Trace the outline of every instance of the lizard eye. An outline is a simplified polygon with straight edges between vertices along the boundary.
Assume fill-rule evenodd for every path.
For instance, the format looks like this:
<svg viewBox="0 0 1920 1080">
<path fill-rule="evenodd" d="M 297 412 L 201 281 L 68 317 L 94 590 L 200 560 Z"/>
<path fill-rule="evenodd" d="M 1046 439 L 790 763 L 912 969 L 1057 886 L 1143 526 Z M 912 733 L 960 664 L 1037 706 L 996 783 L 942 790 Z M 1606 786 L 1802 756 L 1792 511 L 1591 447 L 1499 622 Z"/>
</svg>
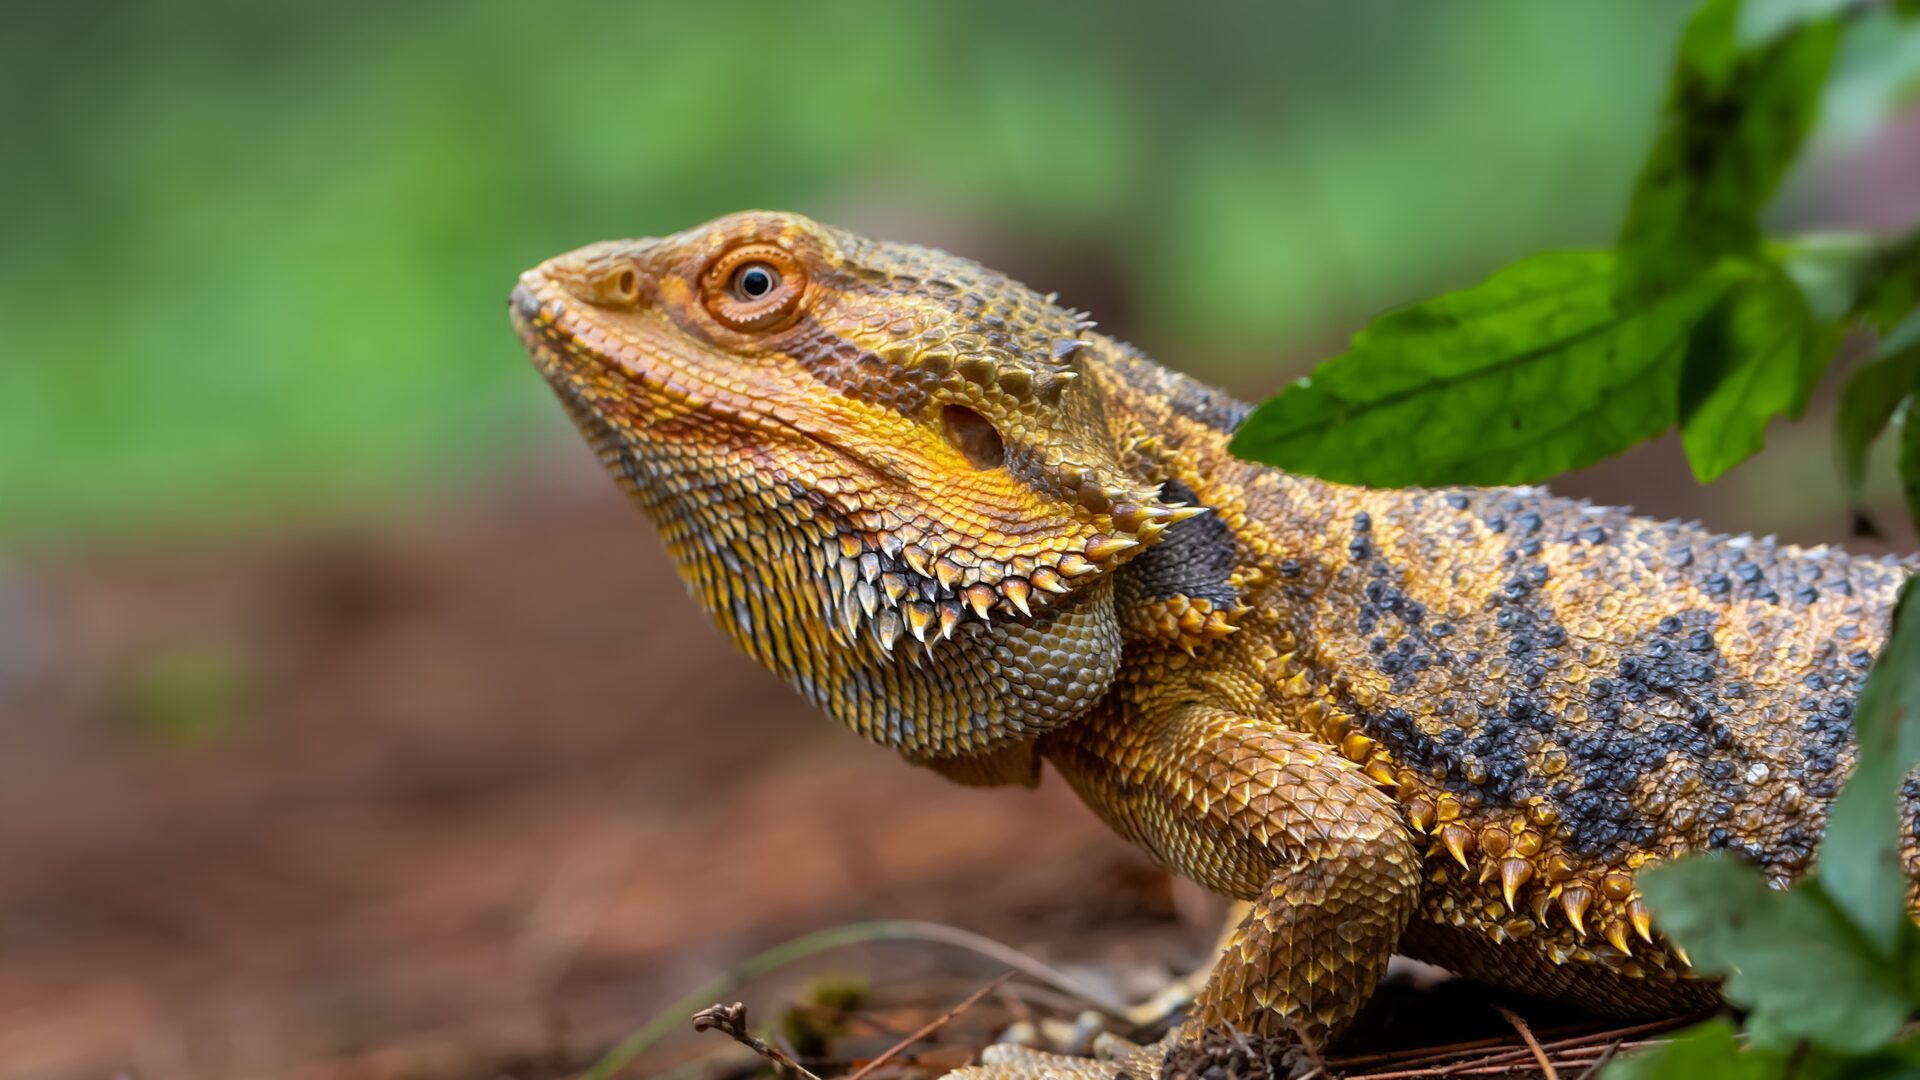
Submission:
<svg viewBox="0 0 1920 1080">
<path fill-rule="evenodd" d="M 763 298 L 777 287 L 780 281 L 778 271 L 766 263 L 750 263 L 739 268 L 733 275 L 732 289 L 737 299 L 749 303 Z"/>
<path fill-rule="evenodd" d="M 762 331 L 780 328 L 798 311 L 805 292 L 806 276 L 800 262 L 782 248 L 766 244 L 753 244 L 736 248 L 721 257 L 708 270 L 702 283 L 705 302 L 710 313 L 727 327 L 743 331 Z"/>
</svg>

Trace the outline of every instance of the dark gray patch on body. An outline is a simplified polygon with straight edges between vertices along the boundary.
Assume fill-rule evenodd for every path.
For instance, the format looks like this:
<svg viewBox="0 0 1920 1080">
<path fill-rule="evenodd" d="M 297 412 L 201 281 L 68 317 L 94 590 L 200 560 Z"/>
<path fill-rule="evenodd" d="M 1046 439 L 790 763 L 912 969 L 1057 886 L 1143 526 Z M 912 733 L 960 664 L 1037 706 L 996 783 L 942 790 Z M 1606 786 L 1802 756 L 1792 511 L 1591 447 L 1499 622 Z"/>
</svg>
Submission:
<svg viewBox="0 0 1920 1080">
<path fill-rule="evenodd" d="M 1664 617 L 1642 632 L 1611 670 L 1588 682 L 1586 706 L 1590 723 L 1582 730 L 1567 733 L 1563 742 L 1570 759 L 1569 781 L 1579 785 L 1560 797 L 1568 845 L 1581 854 L 1616 859 L 1629 850 L 1645 847 L 1659 834 L 1658 824 L 1645 815 L 1643 783 L 1678 759 L 1698 771 L 1707 790 L 1719 794 L 1704 804 L 1702 818 L 1714 824 L 1727 820 L 1740 796 L 1739 779 L 1750 759 L 1729 719 L 1736 705 L 1722 693 L 1736 685 L 1714 642 L 1717 612 L 1687 609 Z"/>
<path fill-rule="evenodd" d="M 1391 691 L 1400 696 L 1414 694 L 1421 671 L 1436 665 L 1468 674 L 1469 681 L 1481 681 L 1497 659 L 1504 670 L 1496 704 L 1467 696 L 1449 696 L 1418 710 L 1395 706 L 1369 718 L 1369 729 L 1409 766 L 1430 775 L 1469 804 L 1511 807 L 1548 793 L 1550 780 L 1536 769 L 1537 753 L 1559 724 L 1545 689 L 1568 660 L 1568 634 L 1538 595 L 1550 572 L 1542 562 L 1544 521 L 1531 504 L 1510 494 L 1452 491 L 1423 502 L 1422 513 L 1458 513 L 1469 529 L 1476 517 L 1481 527 L 1510 539 L 1503 560 L 1504 581 L 1464 638 L 1448 621 L 1429 619 L 1422 607 L 1383 583 L 1369 582 L 1356 631 L 1376 635 L 1368 642 L 1378 669 L 1392 679 Z M 1398 616 L 1404 625 L 1394 643 L 1374 633 L 1382 617 Z M 1365 550 L 1363 522 L 1356 521 L 1350 554 Z M 1414 717 L 1417 711 L 1431 711 L 1437 722 L 1424 726 Z"/>
<path fill-rule="evenodd" d="M 1216 609 L 1230 610 L 1238 604 L 1238 594 L 1229 581 L 1237 560 L 1237 543 L 1230 527 L 1215 514 L 1205 514 L 1168 529 L 1161 541 L 1137 556 L 1119 572 L 1118 584 L 1127 592 L 1122 602 L 1159 602 L 1179 595 L 1210 601 Z M 1162 487 L 1162 500 L 1191 504 L 1200 502 L 1196 494 L 1180 481 L 1170 480 Z"/>
</svg>

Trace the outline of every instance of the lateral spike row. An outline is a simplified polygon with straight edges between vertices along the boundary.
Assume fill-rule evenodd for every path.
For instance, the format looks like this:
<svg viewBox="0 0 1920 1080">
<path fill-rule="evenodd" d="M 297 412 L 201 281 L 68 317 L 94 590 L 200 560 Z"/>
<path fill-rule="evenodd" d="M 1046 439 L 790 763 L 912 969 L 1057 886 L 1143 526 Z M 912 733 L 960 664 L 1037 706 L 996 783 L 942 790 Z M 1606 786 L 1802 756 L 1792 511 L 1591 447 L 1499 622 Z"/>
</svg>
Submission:
<svg viewBox="0 0 1920 1080">
<path fill-rule="evenodd" d="M 1561 891 L 1560 903 L 1569 923 L 1580 937 L 1586 937 L 1585 916 L 1593 900 L 1593 890 L 1583 886 L 1570 886 Z"/>
<path fill-rule="evenodd" d="M 1542 927 L 1547 925 L 1554 901 L 1551 891 L 1543 888 L 1534 890 L 1530 895 L 1529 901 L 1532 917 L 1535 923 Z"/>
<path fill-rule="evenodd" d="M 1415 830 L 1423 834 L 1429 833 L 1435 821 L 1435 808 L 1431 801 L 1423 797 L 1416 797 L 1407 804 L 1406 811 L 1410 823 Z"/>
<path fill-rule="evenodd" d="M 1608 923 L 1605 928 L 1604 935 L 1608 942 L 1624 956 L 1632 956 L 1628 934 L 1628 928 L 1625 922 L 1616 920 Z"/>
<path fill-rule="evenodd" d="M 1384 754 L 1377 754 L 1367 762 L 1363 770 L 1367 776 L 1380 786 L 1389 790 L 1397 789 L 1401 782 Z"/>
<path fill-rule="evenodd" d="M 1649 945 L 1655 942 L 1651 930 L 1652 911 L 1641 899 L 1635 898 L 1627 904 L 1627 916 L 1636 934 Z"/>
</svg>

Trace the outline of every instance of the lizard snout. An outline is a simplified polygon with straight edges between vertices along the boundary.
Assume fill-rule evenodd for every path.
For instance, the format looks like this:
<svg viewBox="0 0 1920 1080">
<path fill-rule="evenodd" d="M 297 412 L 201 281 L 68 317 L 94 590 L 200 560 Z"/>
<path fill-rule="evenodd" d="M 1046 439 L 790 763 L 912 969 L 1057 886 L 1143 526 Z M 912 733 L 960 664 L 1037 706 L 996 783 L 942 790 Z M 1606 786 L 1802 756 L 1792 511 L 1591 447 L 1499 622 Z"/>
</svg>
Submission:
<svg viewBox="0 0 1920 1080">
<path fill-rule="evenodd" d="M 623 241 L 591 245 L 550 259 L 522 276 L 521 285 L 537 293 L 551 293 L 542 284 L 551 283 L 572 298 L 601 308 L 614 309 L 632 309 L 652 302 L 657 286 L 656 275 L 636 256 L 650 241 Z"/>
<path fill-rule="evenodd" d="M 543 303 L 523 277 L 522 281 L 516 284 L 509 297 L 509 305 L 512 311 L 524 320 L 531 321 L 538 317 Z"/>
</svg>

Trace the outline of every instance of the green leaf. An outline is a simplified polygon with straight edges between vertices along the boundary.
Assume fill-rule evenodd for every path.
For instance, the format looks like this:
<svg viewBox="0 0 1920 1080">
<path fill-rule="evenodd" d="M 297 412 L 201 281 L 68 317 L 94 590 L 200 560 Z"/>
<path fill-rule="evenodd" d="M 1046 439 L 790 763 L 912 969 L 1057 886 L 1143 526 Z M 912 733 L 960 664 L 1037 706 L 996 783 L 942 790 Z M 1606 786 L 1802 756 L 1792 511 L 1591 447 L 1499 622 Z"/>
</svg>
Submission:
<svg viewBox="0 0 1920 1080">
<path fill-rule="evenodd" d="M 1685 858 L 1643 873 L 1638 880 L 1661 928 L 1690 952 L 1695 968 L 1705 975 L 1725 975 L 1724 997 L 1750 1011 L 1747 1028 L 1758 1046 L 1782 1047 L 1804 1039 L 1839 1052 L 1865 1052 L 1889 1040 L 1912 1007 L 1900 976 L 1882 961 L 1815 881 L 1804 881 L 1787 891 L 1770 890 L 1758 871 L 1719 851 Z"/>
<path fill-rule="evenodd" d="M 1680 421 L 1685 449 L 1696 480 L 1707 483 L 1763 447 L 1767 422 L 1781 413 L 1798 418 L 1838 341 L 1837 334 L 1819 330 L 1798 286 L 1780 269 L 1768 263 L 1751 271 L 1697 326 L 1689 343 L 1680 390 Z"/>
<path fill-rule="evenodd" d="M 1553 253 L 1516 262 L 1479 285 L 1381 316 L 1355 336 L 1349 350 L 1257 408 L 1237 431 L 1230 449 L 1242 457 L 1341 482 L 1381 486 L 1525 483 L 1589 464 L 1664 431 L 1675 419 L 1679 373 L 1692 325 L 1727 285 L 1714 276 L 1667 295 L 1615 305 L 1609 253 Z"/>
<path fill-rule="evenodd" d="M 1716 1018 L 1679 1033 L 1669 1042 L 1633 1052 L 1609 1065 L 1602 1075 L 1603 1080 L 1770 1080 L 1781 1075 L 1786 1061 L 1785 1055 L 1778 1052 L 1743 1050 L 1736 1039 L 1733 1024 L 1725 1018 Z"/>
<path fill-rule="evenodd" d="M 1910 518 L 1920 529 L 1920 419 L 1913 416 L 1910 409 L 1902 425 L 1897 466 L 1901 487 Z"/>
<path fill-rule="evenodd" d="M 1766 252 L 1798 286 L 1815 320 L 1823 324 L 1841 321 L 1855 313 L 1863 285 L 1878 251 L 1872 237 L 1855 233 L 1828 233 L 1795 237 L 1786 241 L 1775 240 L 1766 244 Z"/>
<path fill-rule="evenodd" d="M 1852 499 L 1858 503 L 1864 485 L 1868 452 L 1902 403 L 1920 386 L 1920 312 L 1882 339 L 1872 358 L 1848 379 L 1837 408 L 1835 428 L 1843 477 Z"/>
<path fill-rule="evenodd" d="M 1744 0 L 1738 15 L 1738 43 L 1744 47 L 1763 46 L 1806 23 L 1840 15 L 1854 0 Z"/>
<path fill-rule="evenodd" d="M 1862 1055 L 1838 1055 L 1808 1046 L 1787 1050 L 1742 1046 L 1729 1019 L 1717 1018 L 1675 1034 L 1670 1041 L 1632 1052 L 1610 1064 L 1602 1074 L 1603 1080 L 1914 1080 L 1916 1066 L 1920 1066 L 1920 1035 Z"/>
<path fill-rule="evenodd" d="M 1760 244 L 1758 215 L 1796 155 L 1818 109 L 1821 86 L 1834 54 L 1838 25 L 1832 18 L 1806 23 L 1760 47 L 1742 49 L 1738 33 L 1740 0 L 1709 0 L 1687 25 L 1673 72 L 1661 132 L 1638 178 L 1620 238 L 1620 289 L 1630 299 L 1666 290 L 1703 273 L 1723 257 L 1752 255 Z"/>
<path fill-rule="evenodd" d="M 1858 311 L 1884 333 L 1890 334 L 1920 307 L 1920 230 L 1916 230 L 1891 244 L 1879 253 L 1864 274 L 1856 306 Z"/>
<path fill-rule="evenodd" d="M 1816 866 L 1821 885 L 1884 959 L 1893 960 L 1904 936 L 1913 933 L 1906 906 L 1907 879 L 1899 857 L 1900 819 L 1898 795 L 1905 777 L 1920 761 L 1920 603 L 1908 603 L 1915 589 L 1910 581 L 1903 589 L 1891 637 L 1883 647 L 1858 700 L 1855 720 L 1858 765 L 1832 806 Z"/>
</svg>

